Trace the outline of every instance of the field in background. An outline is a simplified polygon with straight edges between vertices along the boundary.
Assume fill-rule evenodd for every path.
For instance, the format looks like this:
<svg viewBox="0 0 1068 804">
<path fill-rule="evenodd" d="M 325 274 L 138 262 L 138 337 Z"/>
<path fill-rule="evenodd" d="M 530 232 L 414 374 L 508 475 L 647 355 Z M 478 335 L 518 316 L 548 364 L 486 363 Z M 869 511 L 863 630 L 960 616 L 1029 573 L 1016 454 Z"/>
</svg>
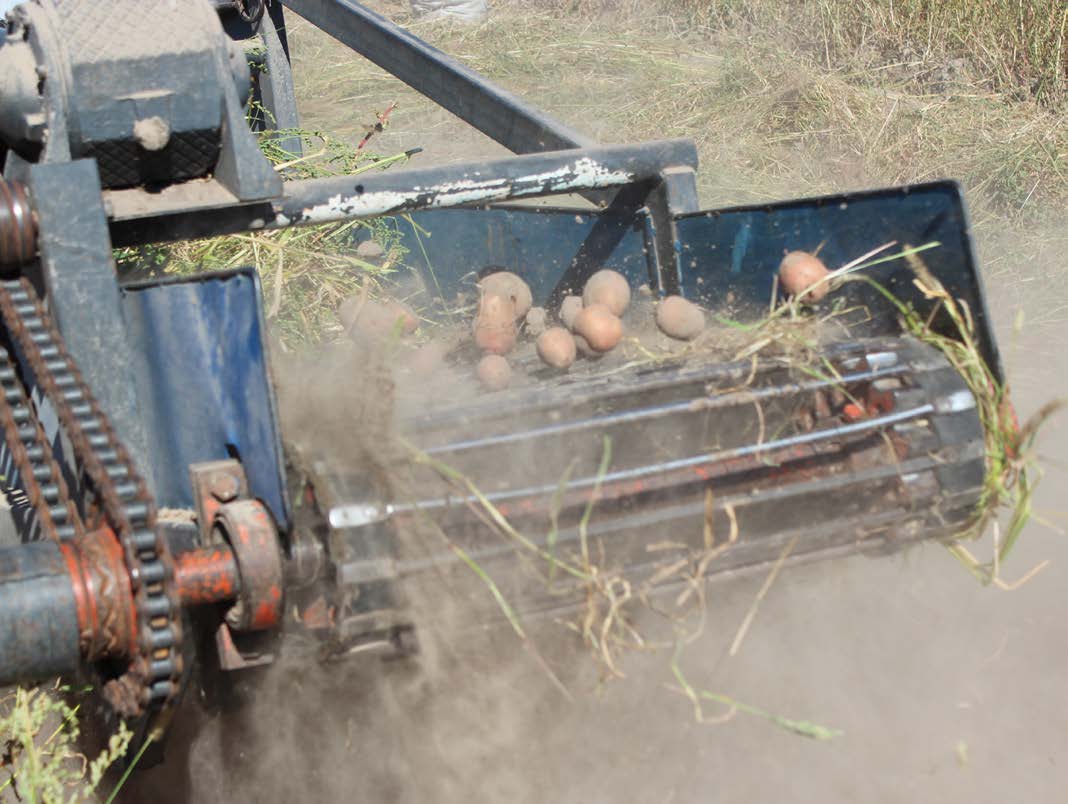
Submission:
<svg viewBox="0 0 1068 804">
<path fill-rule="evenodd" d="M 1019 97 L 1032 97 L 1051 105 L 1064 101 L 1068 90 L 1068 7 L 1057 0 L 816 0 L 812 3 L 792 0 L 666 0 L 660 4 L 664 11 L 682 11 L 696 24 L 718 29 L 740 28 L 784 34 L 829 68 L 847 63 L 868 69 L 904 64 L 920 68 L 916 77 L 920 83 L 936 84 L 944 80 L 946 67 L 968 74 L 971 83 Z M 537 0 L 529 5 L 563 11 L 593 13 L 617 12 L 640 13 L 650 4 L 636 0 Z"/>
</svg>

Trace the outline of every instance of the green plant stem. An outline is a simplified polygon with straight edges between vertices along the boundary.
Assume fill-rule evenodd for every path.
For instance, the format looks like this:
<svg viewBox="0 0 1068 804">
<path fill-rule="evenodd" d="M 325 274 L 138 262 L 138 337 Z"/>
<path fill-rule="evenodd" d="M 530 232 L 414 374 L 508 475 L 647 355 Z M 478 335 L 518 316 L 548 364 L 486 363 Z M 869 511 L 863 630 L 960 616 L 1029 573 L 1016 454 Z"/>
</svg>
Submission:
<svg viewBox="0 0 1068 804">
<path fill-rule="evenodd" d="M 157 735 L 152 732 L 142 744 L 134 758 L 126 768 L 105 802 L 105 804 L 112 804 L 118 794 L 141 759 L 150 744 L 157 739 Z"/>
</svg>

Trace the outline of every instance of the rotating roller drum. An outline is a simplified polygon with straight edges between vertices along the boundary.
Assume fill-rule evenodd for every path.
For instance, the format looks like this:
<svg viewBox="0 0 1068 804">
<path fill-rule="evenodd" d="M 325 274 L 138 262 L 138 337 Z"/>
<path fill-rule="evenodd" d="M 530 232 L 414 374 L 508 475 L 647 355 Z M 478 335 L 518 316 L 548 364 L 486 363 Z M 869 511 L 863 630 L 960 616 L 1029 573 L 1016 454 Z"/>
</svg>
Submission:
<svg viewBox="0 0 1068 804">
<path fill-rule="evenodd" d="M 40 541 L 0 549 L 0 685 L 34 681 L 75 672 L 80 662 L 79 628 L 74 590 L 68 566 L 58 543 L 51 541 Z"/>
</svg>

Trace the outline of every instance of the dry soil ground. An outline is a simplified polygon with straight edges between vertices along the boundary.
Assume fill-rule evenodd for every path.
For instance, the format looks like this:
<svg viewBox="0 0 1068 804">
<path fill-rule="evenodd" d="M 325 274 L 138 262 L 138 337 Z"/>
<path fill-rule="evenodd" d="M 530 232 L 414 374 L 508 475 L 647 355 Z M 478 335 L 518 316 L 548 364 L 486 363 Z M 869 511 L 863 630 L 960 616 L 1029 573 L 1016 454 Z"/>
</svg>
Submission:
<svg viewBox="0 0 1068 804">
<path fill-rule="evenodd" d="M 1049 524 L 1032 523 L 1004 571 L 1009 581 L 1046 559 L 1050 566 L 1013 593 L 979 586 L 941 546 L 925 546 L 891 559 L 851 558 L 788 570 L 772 588 L 738 656 L 722 657 L 763 580 L 761 576 L 715 584 L 707 633 L 683 660 L 691 681 L 775 712 L 840 728 L 845 735 L 830 742 L 809 741 L 742 714 L 721 725 L 698 725 L 687 701 L 665 690 L 672 677 L 663 656 L 631 661 L 628 679 L 564 704 L 539 672 L 468 669 L 465 680 L 481 694 L 446 689 L 436 702 L 405 680 L 385 684 L 339 669 L 330 684 L 288 677 L 268 691 L 241 728 L 209 732 L 193 747 L 193 778 L 174 793 L 197 801 L 240 800 L 667 802 L 728 801 L 986 802 L 1064 800 L 1068 781 L 1068 629 L 1064 617 L 1068 578 L 1065 422 L 1054 422 L 1040 445 L 1047 471 L 1035 507 Z M 893 183 L 939 174 L 964 178 L 978 221 L 976 233 L 1006 362 L 1022 416 L 1068 388 L 1066 243 L 1065 174 L 1040 173 L 1030 196 L 1003 203 L 989 196 L 1003 148 L 1027 124 L 1063 149 L 1065 115 L 991 104 L 989 113 L 1017 123 L 969 144 L 966 132 L 908 139 L 925 126 L 972 127 L 975 117 L 951 121 L 970 101 L 964 89 L 913 95 L 887 81 L 872 112 L 870 95 L 840 94 L 841 74 L 798 67 L 785 99 L 754 59 L 761 45 L 680 30 L 671 18 L 640 22 L 515 12 L 501 9 L 486 29 L 450 31 L 422 26 L 419 31 L 542 107 L 607 142 L 693 135 L 702 147 L 702 199 L 709 205 Z M 377 110 L 399 100 L 391 128 L 375 140 L 380 153 L 421 145 L 421 163 L 498 155 L 500 148 L 297 21 L 292 36 L 304 125 L 358 139 Z M 265 750 L 263 762 L 245 757 L 227 781 L 217 758 Z M 162 777 L 153 770 L 128 791 L 140 797 Z M 985 146 L 993 167 L 985 171 L 971 158 Z M 1024 215 L 1038 195 L 1046 207 L 1039 215 Z M 385 13 L 399 13 L 400 4 L 376 3 Z"/>
</svg>

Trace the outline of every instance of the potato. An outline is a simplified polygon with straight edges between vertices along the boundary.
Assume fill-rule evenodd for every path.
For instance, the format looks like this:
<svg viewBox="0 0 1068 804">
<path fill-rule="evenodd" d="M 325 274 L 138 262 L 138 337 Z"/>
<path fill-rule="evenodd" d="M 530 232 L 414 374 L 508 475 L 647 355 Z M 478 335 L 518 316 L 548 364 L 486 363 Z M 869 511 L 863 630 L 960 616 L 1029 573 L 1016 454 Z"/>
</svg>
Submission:
<svg viewBox="0 0 1068 804">
<path fill-rule="evenodd" d="M 387 303 L 392 315 L 396 318 L 400 318 L 402 333 L 410 335 L 417 331 L 420 325 L 420 320 L 413 310 L 408 305 L 401 302 L 393 301 Z"/>
<path fill-rule="evenodd" d="M 477 368 L 477 376 L 484 389 L 492 391 L 504 389 L 509 385 L 511 378 L 511 370 L 510 366 L 505 358 L 496 354 L 487 354 L 479 362 Z"/>
<path fill-rule="evenodd" d="M 603 269 L 593 274 L 587 282 L 584 289 L 582 298 L 585 308 L 599 303 L 605 305 L 614 316 L 621 316 L 630 302 L 631 294 L 629 283 L 620 273 L 609 269 Z"/>
<path fill-rule="evenodd" d="M 511 299 L 515 306 L 515 319 L 521 319 L 526 316 L 533 303 L 532 294 L 529 287 L 524 280 L 514 273 L 506 271 L 498 271 L 481 278 L 479 286 L 484 294 L 500 296 Z"/>
<path fill-rule="evenodd" d="M 528 312 L 525 318 L 525 331 L 530 335 L 534 337 L 538 337 L 547 330 L 548 315 L 547 312 L 543 307 L 532 307 Z"/>
<path fill-rule="evenodd" d="M 657 307 L 656 314 L 656 321 L 658 326 L 665 335 L 681 340 L 691 340 L 699 335 L 705 329 L 705 316 L 701 309 L 696 305 L 680 296 L 674 295 L 662 300 Z"/>
<path fill-rule="evenodd" d="M 577 351 L 575 340 L 570 332 L 562 327 L 552 327 L 544 332 L 537 340 L 536 345 L 537 352 L 542 361 L 553 368 L 566 369 L 570 367 L 576 359 Z"/>
<path fill-rule="evenodd" d="M 410 335 L 419 328 L 419 319 L 408 305 L 395 301 L 383 301 L 366 299 L 361 293 L 345 300 L 340 307 L 338 314 L 340 321 L 347 331 L 355 330 L 364 335 L 379 338 L 389 338 L 399 331 L 402 335 Z"/>
<path fill-rule="evenodd" d="M 563 324 L 569 329 L 574 330 L 574 321 L 578 314 L 583 308 L 583 302 L 581 297 L 577 296 L 567 296 L 562 301 L 559 312 L 559 317 Z"/>
<path fill-rule="evenodd" d="M 427 377 L 432 375 L 443 367 L 449 350 L 449 345 L 438 341 L 430 341 L 420 346 L 409 355 L 407 361 L 408 368 L 416 377 Z"/>
<path fill-rule="evenodd" d="M 591 348 L 598 352 L 607 352 L 616 346 L 622 338 L 623 332 L 622 321 L 605 305 L 597 303 L 583 309 L 575 319 L 574 326 L 575 332 L 583 337 Z"/>
<path fill-rule="evenodd" d="M 592 359 L 596 359 L 602 357 L 602 353 L 595 350 L 591 347 L 585 338 L 575 333 L 573 336 L 577 349 L 578 353 L 587 358 Z"/>
<path fill-rule="evenodd" d="M 476 344 L 482 351 L 502 355 L 510 352 L 516 343 L 515 307 L 511 299 L 500 296 L 487 294 L 483 296 L 478 314 L 473 325 L 473 332 Z"/>
<path fill-rule="evenodd" d="M 792 251 L 784 257 L 779 268 L 780 283 L 787 294 L 791 296 L 797 296 L 825 277 L 830 273 L 826 266 L 818 257 L 804 251 Z M 825 297 L 830 289 L 830 282 L 824 282 L 807 293 L 800 300 L 807 303 L 815 303 Z"/>
</svg>

